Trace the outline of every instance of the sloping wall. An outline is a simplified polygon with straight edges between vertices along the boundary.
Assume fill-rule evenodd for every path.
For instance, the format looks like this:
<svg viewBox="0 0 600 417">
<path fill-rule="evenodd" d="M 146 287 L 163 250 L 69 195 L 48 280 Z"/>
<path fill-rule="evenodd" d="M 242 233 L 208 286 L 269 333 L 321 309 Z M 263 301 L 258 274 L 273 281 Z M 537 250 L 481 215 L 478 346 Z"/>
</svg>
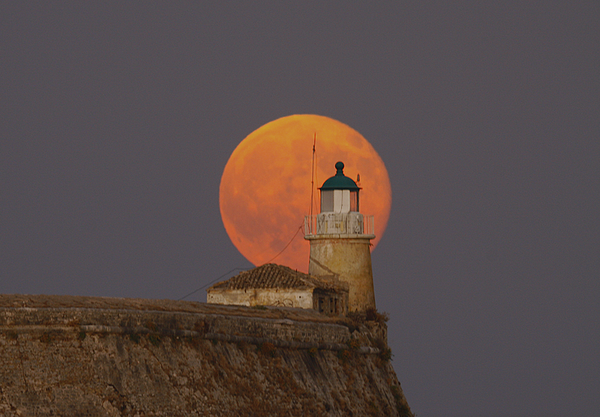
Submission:
<svg viewBox="0 0 600 417">
<path fill-rule="evenodd" d="M 0 296 L 0 415 L 157 416 L 278 416 L 352 416 L 407 416 L 411 414 L 389 359 L 384 325 L 375 322 L 355 323 L 337 321 L 310 311 L 294 309 L 257 309 L 166 301 L 70 297 Z"/>
</svg>

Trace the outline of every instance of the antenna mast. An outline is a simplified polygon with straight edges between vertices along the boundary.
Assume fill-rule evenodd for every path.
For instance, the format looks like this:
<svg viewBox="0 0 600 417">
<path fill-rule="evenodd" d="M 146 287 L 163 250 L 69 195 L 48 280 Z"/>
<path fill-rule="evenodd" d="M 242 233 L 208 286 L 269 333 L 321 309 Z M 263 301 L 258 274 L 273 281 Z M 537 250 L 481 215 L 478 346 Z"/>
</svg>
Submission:
<svg viewBox="0 0 600 417">
<path fill-rule="evenodd" d="M 313 209 L 314 191 L 314 187 L 315 167 L 315 163 L 316 141 L 316 132 L 314 132 L 313 144 L 312 153 L 311 179 L 311 191 L 310 212 L 310 221 L 312 222 Z"/>
</svg>

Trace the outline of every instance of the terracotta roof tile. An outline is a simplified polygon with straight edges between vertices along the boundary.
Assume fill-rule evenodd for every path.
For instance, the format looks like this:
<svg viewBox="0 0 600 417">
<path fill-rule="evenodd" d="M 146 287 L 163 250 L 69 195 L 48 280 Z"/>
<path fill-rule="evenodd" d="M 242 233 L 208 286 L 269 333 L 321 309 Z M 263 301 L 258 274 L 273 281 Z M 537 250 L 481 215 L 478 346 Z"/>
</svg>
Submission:
<svg viewBox="0 0 600 417">
<path fill-rule="evenodd" d="M 315 277 L 282 265 L 274 264 L 266 264 L 247 271 L 242 272 L 226 281 L 220 282 L 210 287 L 208 290 L 217 289 L 226 289 L 233 290 L 240 289 L 273 288 L 288 289 L 292 288 L 303 289 L 311 288 L 334 289 L 339 289 L 334 285 L 323 281 Z"/>
</svg>

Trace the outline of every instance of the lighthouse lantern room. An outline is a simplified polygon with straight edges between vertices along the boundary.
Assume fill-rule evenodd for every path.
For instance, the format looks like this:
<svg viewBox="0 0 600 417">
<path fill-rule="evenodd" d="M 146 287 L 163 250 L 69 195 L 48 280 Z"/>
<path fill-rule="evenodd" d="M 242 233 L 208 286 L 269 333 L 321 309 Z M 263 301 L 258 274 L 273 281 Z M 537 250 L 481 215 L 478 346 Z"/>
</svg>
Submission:
<svg viewBox="0 0 600 417">
<path fill-rule="evenodd" d="M 326 180 L 320 189 L 321 194 L 321 212 L 334 212 L 338 213 L 359 212 L 359 202 L 358 198 L 360 189 L 354 181 L 344 175 L 343 170 L 344 166 L 343 162 L 337 162 L 335 166 L 337 171 L 336 175 Z"/>
</svg>

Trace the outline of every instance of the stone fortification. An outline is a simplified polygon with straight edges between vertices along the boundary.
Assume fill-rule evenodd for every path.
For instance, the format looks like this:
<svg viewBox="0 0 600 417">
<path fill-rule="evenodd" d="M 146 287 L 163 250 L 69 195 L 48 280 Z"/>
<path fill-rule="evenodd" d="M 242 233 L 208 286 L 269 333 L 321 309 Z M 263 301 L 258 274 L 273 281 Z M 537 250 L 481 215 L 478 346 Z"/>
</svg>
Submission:
<svg viewBox="0 0 600 417">
<path fill-rule="evenodd" d="M 359 416 L 411 416 L 410 411 L 389 360 L 390 353 L 386 343 L 385 324 L 374 321 L 354 321 L 328 317 L 311 310 L 276 308 L 254 308 L 213 305 L 190 302 L 57 296 L 0 296 L 0 416 L 68 415 L 91 416 L 272 416 L 280 415 Z"/>
</svg>

